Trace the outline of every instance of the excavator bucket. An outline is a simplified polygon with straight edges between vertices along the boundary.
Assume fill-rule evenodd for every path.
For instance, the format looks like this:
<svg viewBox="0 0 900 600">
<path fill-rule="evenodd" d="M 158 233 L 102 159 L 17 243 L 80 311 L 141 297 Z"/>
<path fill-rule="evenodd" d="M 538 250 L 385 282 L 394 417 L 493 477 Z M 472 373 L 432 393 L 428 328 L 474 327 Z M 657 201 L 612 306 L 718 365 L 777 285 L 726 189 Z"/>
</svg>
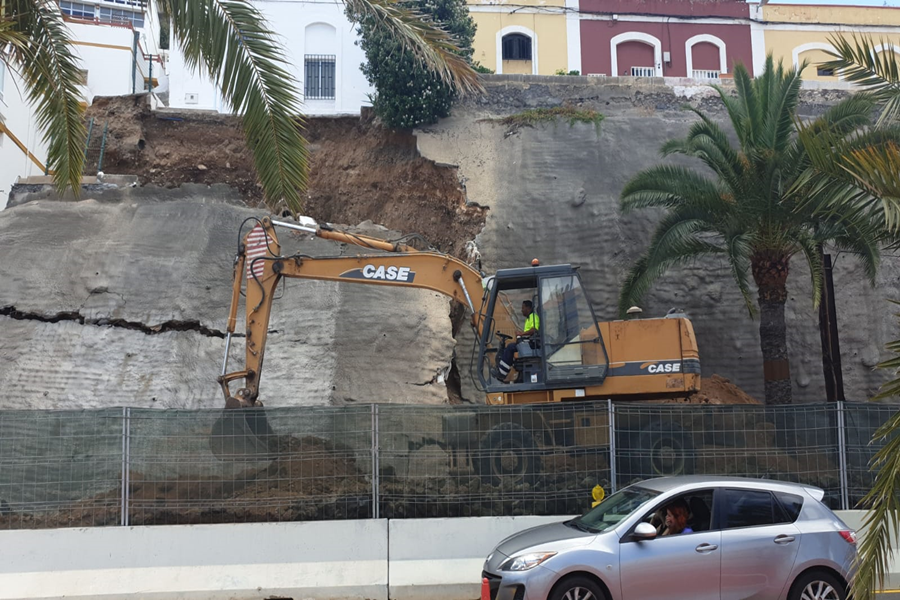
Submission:
<svg viewBox="0 0 900 600">
<path fill-rule="evenodd" d="M 264 407 L 250 407 L 248 408 L 225 408 L 213 425 L 210 437 L 210 450 L 220 460 L 230 462 L 250 462 L 272 460 L 276 450 L 276 437 L 268 422 Z"/>
</svg>

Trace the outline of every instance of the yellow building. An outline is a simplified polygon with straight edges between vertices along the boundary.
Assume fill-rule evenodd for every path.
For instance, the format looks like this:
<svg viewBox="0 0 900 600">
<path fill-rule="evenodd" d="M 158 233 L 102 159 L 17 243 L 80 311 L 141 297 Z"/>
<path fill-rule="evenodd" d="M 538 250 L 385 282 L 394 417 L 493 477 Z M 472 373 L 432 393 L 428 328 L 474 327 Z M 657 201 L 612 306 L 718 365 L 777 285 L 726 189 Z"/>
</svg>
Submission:
<svg viewBox="0 0 900 600">
<path fill-rule="evenodd" d="M 580 70 L 580 53 L 575 57 L 569 57 L 567 28 L 578 27 L 578 19 L 566 15 L 566 0 L 514 0 L 515 4 L 506 1 L 494 2 L 479 0 L 469 0 L 469 10 L 477 26 L 473 59 L 496 73 L 553 75 L 559 70 Z"/>
<path fill-rule="evenodd" d="M 851 37 L 854 33 L 871 36 L 876 45 L 876 52 L 889 51 L 900 52 L 900 8 L 886 7 L 804 5 L 776 5 L 768 4 L 761 7 L 760 22 L 752 25 L 755 56 L 754 63 L 759 69 L 766 53 L 772 53 L 776 61 L 782 59 L 785 65 L 798 66 L 805 59 L 809 64 L 802 74 L 804 80 L 835 82 L 839 80 L 837 76 L 820 68 L 817 64 L 830 59 L 826 51 L 833 48 L 828 39 L 835 34 Z M 764 52 L 759 53 L 759 33 L 764 37 Z"/>
</svg>

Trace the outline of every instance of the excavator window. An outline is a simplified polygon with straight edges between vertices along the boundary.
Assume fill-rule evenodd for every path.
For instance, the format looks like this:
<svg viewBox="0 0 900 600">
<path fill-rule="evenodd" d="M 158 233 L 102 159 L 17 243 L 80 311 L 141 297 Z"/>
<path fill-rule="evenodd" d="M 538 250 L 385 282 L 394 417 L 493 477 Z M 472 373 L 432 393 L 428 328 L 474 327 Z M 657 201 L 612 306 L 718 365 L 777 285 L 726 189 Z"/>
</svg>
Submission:
<svg viewBox="0 0 900 600">
<path fill-rule="evenodd" d="M 540 300 L 547 382 L 574 381 L 588 379 L 602 379 L 605 375 L 608 362 L 602 349 L 599 329 L 578 277 L 573 274 L 564 276 L 540 278 Z"/>
<path fill-rule="evenodd" d="M 597 323 L 575 270 L 569 264 L 544 267 L 501 270 L 486 287 L 486 326 L 482 335 L 478 370 L 483 384 L 491 391 L 519 391 L 601 384 L 608 371 L 608 360 Z M 525 319 L 522 313 L 522 303 L 527 300 L 531 302 L 540 324 L 537 337 L 517 340 L 513 337 L 517 330 L 523 330 Z M 508 344 L 515 344 L 516 348 L 513 367 L 518 375 L 508 384 L 496 378 L 502 374 L 499 363 Z"/>
</svg>

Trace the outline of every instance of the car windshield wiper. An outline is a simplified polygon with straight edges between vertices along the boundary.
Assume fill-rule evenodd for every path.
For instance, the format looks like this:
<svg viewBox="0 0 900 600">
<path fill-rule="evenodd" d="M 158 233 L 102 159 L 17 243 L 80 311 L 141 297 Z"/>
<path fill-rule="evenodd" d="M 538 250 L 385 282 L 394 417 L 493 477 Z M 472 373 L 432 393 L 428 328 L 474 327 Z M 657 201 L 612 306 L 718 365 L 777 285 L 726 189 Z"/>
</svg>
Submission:
<svg viewBox="0 0 900 600">
<path fill-rule="evenodd" d="M 575 519 L 569 521 L 565 522 L 565 524 L 586 533 L 599 533 L 600 529 L 593 528 Z"/>
</svg>

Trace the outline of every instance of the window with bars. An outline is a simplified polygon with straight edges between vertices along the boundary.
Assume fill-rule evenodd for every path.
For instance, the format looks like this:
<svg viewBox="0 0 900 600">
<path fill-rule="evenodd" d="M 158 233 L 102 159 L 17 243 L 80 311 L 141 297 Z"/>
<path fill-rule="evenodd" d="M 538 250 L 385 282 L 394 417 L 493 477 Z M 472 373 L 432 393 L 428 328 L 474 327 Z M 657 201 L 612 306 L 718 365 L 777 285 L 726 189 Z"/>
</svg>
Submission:
<svg viewBox="0 0 900 600">
<path fill-rule="evenodd" d="M 335 99 L 335 75 L 336 59 L 335 55 L 305 55 L 305 99 L 322 99 L 331 100 Z"/>
<path fill-rule="evenodd" d="M 144 13 L 127 10 L 100 6 L 99 9 L 99 20 L 104 23 L 125 24 L 131 25 L 136 28 L 142 28 L 144 25 Z"/>
<path fill-rule="evenodd" d="M 502 60 L 532 60 L 532 41 L 530 37 L 522 34 L 510 34 L 503 37 L 502 42 Z"/>
<path fill-rule="evenodd" d="M 63 14 L 79 19 L 94 20 L 95 16 L 95 9 L 93 5 L 86 4 L 61 0 L 59 3 L 60 9 Z"/>
<path fill-rule="evenodd" d="M 655 67 L 631 67 L 631 77 L 655 77 Z"/>
<path fill-rule="evenodd" d="M 834 69 L 830 68 L 824 68 L 818 65 L 817 70 L 817 75 L 824 77 L 834 77 L 835 75 Z"/>
</svg>

